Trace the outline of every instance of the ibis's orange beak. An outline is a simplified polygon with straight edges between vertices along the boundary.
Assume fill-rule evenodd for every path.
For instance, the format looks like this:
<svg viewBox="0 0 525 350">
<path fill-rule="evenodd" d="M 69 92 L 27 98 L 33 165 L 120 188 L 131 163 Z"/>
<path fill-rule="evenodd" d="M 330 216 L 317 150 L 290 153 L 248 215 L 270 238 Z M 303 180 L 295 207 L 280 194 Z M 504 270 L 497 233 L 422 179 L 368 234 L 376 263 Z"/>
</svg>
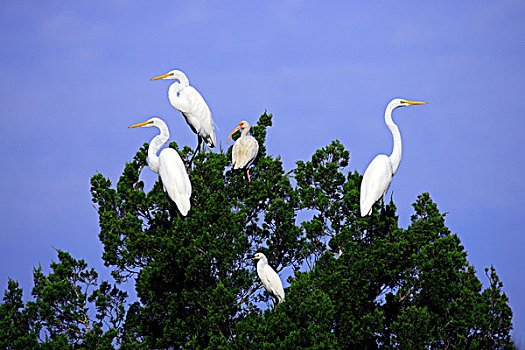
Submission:
<svg viewBox="0 0 525 350">
<path fill-rule="evenodd" d="M 166 73 L 168 74 L 161 75 L 154 78 L 151 78 L 150 81 L 158 80 L 159 79 L 163 79 L 169 76 L 173 75 L 173 73 Z"/>
<path fill-rule="evenodd" d="M 227 145 L 229 141 L 229 140 L 234 133 L 239 130 L 243 128 L 242 123 L 240 123 L 230 134 L 227 140 Z"/>
<path fill-rule="evenodd" d="M 147 121 L 145 122 L 139 123 L 128 127 L 128 128 L 132 128 L 144 126 L 148 124 L 152 123 L 152 121 Z"/>
<path fill-rule="evenodd" d="M 427 104 L 427 102 L 410 101 L 409 101 L 405 101 L 407 104 L 412 105 L 416 105 Z"/>
</svg>

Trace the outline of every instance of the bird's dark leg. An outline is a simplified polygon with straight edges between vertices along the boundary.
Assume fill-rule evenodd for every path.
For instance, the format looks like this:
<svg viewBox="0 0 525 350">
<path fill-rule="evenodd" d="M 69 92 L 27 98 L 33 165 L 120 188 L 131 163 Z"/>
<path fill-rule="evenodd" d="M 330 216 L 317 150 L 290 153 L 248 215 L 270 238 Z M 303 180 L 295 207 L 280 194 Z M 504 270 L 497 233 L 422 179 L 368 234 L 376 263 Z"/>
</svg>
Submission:
<svg viewBox="0 0 525 350">
<path fill-rule="evenodd" d="M 191 168 L 191 165 L 195 156 L 199 150 L 202 142 L 202 138 L 198 135 L 197 134 L 198 140 L 198 144 L 191 159 L 189 163 L 189 164 Z"/>
<path fill-rule="evenodd" d="M 166 192 L 167 191 L 163 190 L 163 201 L 162 216 L 161 227 L 164 229 L 168 228 L 165 225 L 164 215 L 166 212 Z M 169 217 L 169 211 L 168 213 L 168 219 Z"/>
<path fill-rule="evenodd" d="M 167 209 L 166 200 L 166 191 L 164 191 L 163 194 L 163 203 L 165 211 Z"/>
<path fill-rule="evenodd" d="M 271 294 L 273 302 L 273 309 L 275 309 L 279 303 L 279 301 L 278 297 L 274 296 L 276 295 Z"/>
</svg>

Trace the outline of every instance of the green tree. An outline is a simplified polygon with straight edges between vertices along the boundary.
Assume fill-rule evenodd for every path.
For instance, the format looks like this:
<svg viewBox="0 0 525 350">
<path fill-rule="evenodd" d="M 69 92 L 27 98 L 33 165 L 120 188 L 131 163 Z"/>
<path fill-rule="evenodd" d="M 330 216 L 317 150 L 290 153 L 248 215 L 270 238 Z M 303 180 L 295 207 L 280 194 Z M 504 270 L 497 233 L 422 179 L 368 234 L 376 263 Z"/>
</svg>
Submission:
<svg viewBox="0 0 525 350">
<path fill-rule="evenodd" d="M 124 321 L 125 294 L 105 281 L 94 288 L 95 271 L 59 251 L 60 264 L 52 265 L 53 273 L 46 277 L 39 268 L 35 270 L 34 301 L 23 304 L 16 282 L 10 282 L 0 309 L 0 335 L 6 334 L 9 344 L 53 344 L 57 347 L 143 349 L 296 349 L 301 348 L 324 349 L 491 349 L 514 348 L 510 336 L 512 314 L 494 267 L 486 270 L 489 286 L 483 289 L 456 234 L 452 234 L 445 225 L 445 218 L 427 192 L 420 195 L 414 205 L 414 214 L 407 230 L 399 227 L 394 202 L 376 204 L 371 215 L 363 218 L 359 214 L 359 188 L 362 177 L 356 172 L 346 172 L 351 155 L 338 140 L 315 152 L 309 161 L 298 161 L 295 168 L 286 172 L 279 157 L 268 154 L 265 145 L 266 133 L 272 122 L 272 116 L 264 113 L 252 130 L 261 147 L 251 171 L 252 182 L 247 182 L 243 171 L 232 171 L 230 165 L 231 149 L 197 154 L 190 169 L 191 148 L 170 144 L 186 160 L 193 189 L 192 208 L 184 218 L 165 194 L 159 180 L 148 193 L 139 177 L 146 166 L 147 144 L 143 145 L 125 167 L 116 187 L 100 173 L 91 178 L 91 193 L 99 214 L 100 238 L 104 248 L 102 259 L 118 283 L 133 279 L 138 299 L 127 304 Z M 274 305 L 259 281 L 252 255 L 261 250 L 268 258 L 271 266 L 287 278 L 285 303 Z M 95 289 L 90 295 L 86 290 L 89 285 Z"/>
<path fill-rule="evenodd" d="M 126 294 L 106 281 L 98 282 L 98 275 L 93 269 L 89 269 L 84 261 L 73 259 L 69 253 L 57 250 L 59 262 L 51 262 L 52 272 L 45 276 L 40 266 L 34 270 L 34 287 L 32 291 L 33 300 L 24 304 L 22 300 L 22 291 L 16 282 L 10 280 L 4 299 L 4 303 L 0 305 L 0 345 L 2 349 L 111 349 L 116 343 L 125 314 L 124 305 Z"/>
<path fill-rule="evenodd" d="M 8 284 L 8 289 L 4 292 L 3 302 L 0 306 L 0 348 L 5 349 L 28 349 L 35 348 L 38 343 L 38 335 L 36 334 L 30 318 L 25 310 L 25 306 L 22 298 L 23 292 L 16 281 L 9 279 Z"/>
</svg>

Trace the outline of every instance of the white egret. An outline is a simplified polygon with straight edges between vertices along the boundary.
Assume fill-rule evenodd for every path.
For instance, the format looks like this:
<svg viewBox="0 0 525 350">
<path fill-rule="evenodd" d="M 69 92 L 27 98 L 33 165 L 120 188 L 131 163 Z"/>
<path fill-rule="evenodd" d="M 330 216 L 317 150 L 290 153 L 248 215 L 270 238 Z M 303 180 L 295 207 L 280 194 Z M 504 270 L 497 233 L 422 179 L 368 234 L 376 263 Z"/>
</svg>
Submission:
<svg viewBox="0 0 525 350">
<path fill-rule="evenodd" d="M 250 130 L 251 126 L 248 122 L 244 120 L 232 131 L 227 140 L 227 144 L 233 134 L 237 131 L 241 129 L 243 130 L 240 137 L 236 140 L 233 146 L 232 151 L 232 164 L 234 169 L 239 169 L 246 168 L 247 177 L 250 182 L 251 180 L 248 167 L 252 164 L 256 157 L 259 149 L 259 145 L 257 141 L 253 136 L 247 135 Z"/>
<path fill-rule="evenodd" d="M 254 259 L 258 259 L 257 266 L 257 273 L 262 282 L 264 287 L 270 293 L 277 299 L 278 303 L 285 302 L 285 295 L 281 279 L 275 271 L 268 265 L 268 261 L 266 257 L 263 253 L 258 252 L 254 255 Z"/>
<path fill-rule="evenodd" d="M 191 207 L 190 198 L 192 190 L 190 180 L 183 162 L 177 151 L 171 148 L 166 148 L 161 151 L 159 156 L 156 155 L 160 148 L 166 143 L 169 138 L 169 131 L 167 126 L 162 119 L 154 117 L 145 122 L 139 123 L 131 126 L 128 128 L 143 127 L 155 127 L 160 130 L 160 134 L 154 137 L 151 141 L 148 150 L 148 165 L 152 171 L 160 175 L 164 190 L 175 203 L 182 215 L 186 216 Z"/>
<path fill-rule="evenodd" d="M 427 104 L 424 102 L 409 101 L 402 99 L 393 99 L 387 106 L 385 113 L 385 122 L 392 133 L 394 142 L 392 154 L 389 156 L 382 154 L 376 156 L 369 165 L 365 172 L 361 183 L 360 194 L 360 210 L 361 216 L 365 216 L 371 214 L 373 204 L 385 195 L 390 185 L 391 181 L 399 166 L 401 160 L 402 148 L 401 136 L 398 128 L 392 119 L 392 113 L 395 108 L 411 105 Z"/>
<path fill-rule="evenodd" d="M 216 139 L 214 125 L 209 107 L 199 92 L 194 87 L 190 86 L 189 81 L 185 74 L 181 71 L 177 70 L 173 70 L 165 74 L 151 79 L 150 80 L 166 79 L 164 80 L 178 80 L 169 86 L 168 97 L 171 105 L 182 113 L 193 132 L 197 134 L 198 142 L 196 153 L 199 148 L 203 138 L 209 147 L 213 148 L 216 144 Z"/>
</svg>

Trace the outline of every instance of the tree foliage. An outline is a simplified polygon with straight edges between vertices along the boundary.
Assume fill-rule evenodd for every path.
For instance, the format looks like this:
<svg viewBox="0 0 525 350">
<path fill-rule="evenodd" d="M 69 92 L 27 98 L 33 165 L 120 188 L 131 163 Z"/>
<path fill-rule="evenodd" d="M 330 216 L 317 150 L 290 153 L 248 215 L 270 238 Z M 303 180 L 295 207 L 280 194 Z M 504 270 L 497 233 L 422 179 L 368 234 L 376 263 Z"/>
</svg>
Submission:
<svg viewBox="0 0 525 350">
<path fill-rule="evenodd" d="M 59 262 L 51 262 L 52 271 L 46 276 L 40 266 L 34 269 L 34 287 L 32 291 L 33 301 L 29 301 L 24 305 L 22 298 L 22 291 L 17 282 L 10 279 L 0 309 L 0 349 L 105 349 L 112 348 L 119 334 L 119 329 L 124 320 L 125 312 L 124 304 L 127 294 L 105 281 L 98 282 L 98 273 L 93 269 L 89 269 L 85 261 L 74 259 L 69 253 L 57 250 Z"/>
<path fill-rule="evenodd" d="M 0 347 L 8 349 L 28 348 L 215 349 L 288 349 L 295 348 L 332 349 L 426 348 L 435 349 L 485 349 L 514 348 L 510 336 L 512 314 L 500 281 L 493 267 L 486 270 L 488 287 L 483 289 L 458 237 L 445 227 L 445 218 L 427 192 L 418 196 L 408 229 L 399 228 L 394 203 L 376 204 L 371 215 L 362 219 L 359 214 L 359 188 L 362 176 L 356 172 L 345 172 L 351 155 L 338 140 L 315 152 L 309 161 L 298 161 L 295 168 L 286 172 L 279 156 L 269 155 L 264 144 L 273 116 L 264 113 L 252 130 L 261 147 L 251 172 L 253 182 L 247 182 L 242 171 L 235 171 L 230 168 L 231 150 L 197 154 L 189 171 L 193 189 L 192 208 L 184 218 L 165 194 L 159 180 L 148 192 L 139 177 L 146 166 L 147 144 L 143 145 L 125 168 L 116 186 L 100 173 L 91 178 L 91 193 L 99 215 L 100 230 L 99 238 L 103 245 L 102 259 L 118 283 L 133 279 L 138 300 L 127 300 L 124 292 L 104 281 L 97 283 L 97 273 L 65 252 L 58 251 L 59 262 L 51 265 L 52 272 L 46 276 L 39 267 L 34 273 L 33 300 L 23 304 L 21 291 L 16 282 L 10 280 L 0 308 Z M 286 302 L 275 306 L 257 278 L 252 255 L 262 250 L 275 270 L 286 276 Z M 188 165 L 192 150 L 172 142 L 169 146 L 178 151 Z"/>
</svg>

